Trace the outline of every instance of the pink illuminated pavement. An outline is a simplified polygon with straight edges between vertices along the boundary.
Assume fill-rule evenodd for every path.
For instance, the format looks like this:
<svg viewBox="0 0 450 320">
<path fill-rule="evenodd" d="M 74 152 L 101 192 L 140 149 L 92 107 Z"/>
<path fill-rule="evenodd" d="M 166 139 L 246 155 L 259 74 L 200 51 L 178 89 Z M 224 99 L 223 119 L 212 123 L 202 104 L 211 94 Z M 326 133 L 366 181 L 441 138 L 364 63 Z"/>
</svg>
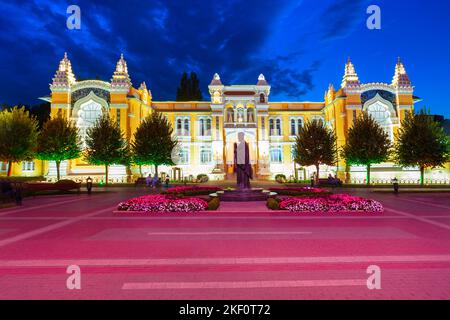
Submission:
<svg viewBox="0 0 450 320">
<path fill-rule="evenodd" d="M 25 199 L 23 207 L 0 210 L 0 299 L 272 299 L 450 299 L 450 197 L 446 194 L 403 194 L 399 196 L 373 193 L 369 197 L 379 200 L 387 207 L 385 214 L 340 216 L 323 214 L 313 216 L 269 212 L 262 203 L 224 203 L 220 211 L 196 214 L 134 215 L 113 213 L 118 202 L 143 193 L 143 190 L 112 188 L 112 192 L 94 195 L 76 195 Z M 378 265 L 382 271 L 382 290 L 369 290 L 366 285 L 367 276 L 366 269 L 371 265 Z M 81 290 L 68 290 L 66 286 L 67 275 L 66 270 L 69 265 L 78 265 L 81 269 Z"/>
</svg>

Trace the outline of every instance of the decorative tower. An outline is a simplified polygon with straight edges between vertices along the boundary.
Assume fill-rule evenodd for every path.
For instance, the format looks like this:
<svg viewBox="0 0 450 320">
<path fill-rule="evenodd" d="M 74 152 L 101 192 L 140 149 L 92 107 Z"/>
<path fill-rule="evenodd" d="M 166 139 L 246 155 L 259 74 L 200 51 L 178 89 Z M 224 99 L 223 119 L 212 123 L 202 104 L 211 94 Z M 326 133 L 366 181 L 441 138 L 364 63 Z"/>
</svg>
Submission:
<svg viewBox="0 0 450 320">
<path fill-rule="evenodd" d="M 58 70 L 56 72 L 51 85 L 50 83 L 50 88 L 52 92 L 61 91 L 68 91 L 71 85 L 73 85 L 76 81 L 76 79 L 72 69 L 71 63 L 67 56 L 67 53 L 64 53 L 64 58 L 60 61 Z"/>
<path fill-rule="evenodd" d="M 219 105 L 223 103 L 223 90 L 224 86 L 221 81 L 219 74 L 215 73 L 211 82 L 208 88 L 209 88 L 209 92 L 211 96 L 211 103 L 214 105 Z"/>
<path fill-rule="evenodd" d="M 407 112 L 413 112 L 414 108 L 414 98 L 413 94 L 414 88 L 411 81 L 401 60 L 399 56 L 395 69 L 395 73 L 392 82 L 391 86 L 396 89 L 396 98 L 398 122 L 401 123 L 405 118 Z"/>
<path fill-rule="evenodd" d="M 359 90 L 361 84 L 359 78 L 357 74 L 354 66 L 349 57 L 348 59 L 345 67 L 345 71 L 342 82 L 341 87 L 345 89 L 346 92 L 349 91 Z"/>
<path fill-rule="evenodd" d="M 412 84 L 407 73 L 405 68 L 399 56 L 395 69 L 395 73 L 392 82 L 392 86 L 393 86 L 401 90 L 411 90 L 413 89 Z"/>
<path fill-rule="evenodd" d="M 264 75 L 260 74 L 258 78 L 257 86 L 258 104 L 262 104 L 267 105 L 268 103 L 268 99 L 270 92 L 270 86 L 268 82 L 266 80 Z"/>
<path fill-rule="evenodd" d="M 112 89 L 119 90 L 123 89 L 124 90 L 128 91 L 132 84 L 128 72 L 127 64 L 123 56 L 123 54 L 121 54 L 121 56 L 117 63 L 115 71 L 111 80 L 111 83 Z"/>
</svg>

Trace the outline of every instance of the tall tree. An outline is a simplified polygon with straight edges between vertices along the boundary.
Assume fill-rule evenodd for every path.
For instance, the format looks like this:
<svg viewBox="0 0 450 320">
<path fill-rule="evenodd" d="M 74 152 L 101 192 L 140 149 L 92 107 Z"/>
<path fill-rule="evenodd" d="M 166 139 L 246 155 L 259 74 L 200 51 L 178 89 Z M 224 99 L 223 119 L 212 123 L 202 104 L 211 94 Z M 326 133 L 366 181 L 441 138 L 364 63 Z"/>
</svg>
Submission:
<svg viewBox="0 0 450 320">
<path fill-rule="evenodd" d="M 189 98 L 189 88 L 190 86 L 189 81 L 190 83 L 188 76 L 186 72 L 185 71 L 182 75 L 180 82 L 180 84 L 177 90 L 177 95 L 176 100 L 179 101 L 189 101 L 188 96 Z"/>
<path fill-rule="evenodd" d="M 35 154 L 37 144 L 38 132 L 38 122 L 34 117 L 30 117 L 29 112 L 22 108 L 15 107 L 11 109 L 4 109 L 0 114 L 0 161 L 8 163 L 8 176 L 11 176 L 13 163 L 29 160 L 32 160 Z"/>
<path fill-rule="evenodd" d="M 326 127 L 323 122 L 314 120 L 314 121 L 306 123 L 304 127 L 302 127 L 296 139 L 296 143 L 294 148 L 295 162 L 303 166 L 315 166 L 317 174 L 316 179 L 318 182 L 320 165 L 334 165 L 336 162 L 336 156 L 337 152 L 336 145 L 336 138 L 334 132 Z"/>
<path fill-rule="evenodd" d="M 203 99 L 202 94 L 200 87 L 200 83 L 197 75 L 195 72 L 191 72 L 189 76 L 185 71 L 181 78 L 179 86 L 177 90 L 177 96 L 176 101 L 200 101 Z"/>
<path fill-rule="evenodd" d="M 419 114 L 408 114 L 402 122 L 401 127 L 398 132 L 397 141 L 395 145 L 393 158 L 396 163 L 404 167 L 417 166 L 420 168 L 420 182 L 423 187 L 424 183 L 424 177 L 426 168 L 433 168 L 442 166 L 450 160 L 450 144 L 449 139 L 444 130 L 424 109 Z"/>
<path fill-rule="evenodd" d="M 346 160 L 348 165 L 365 165 L 367 172 L 367 185 L 370 185 L 371 181 L 371 165 L 388 161 L 391 145 L 391 143 L 388 135 L 382 127 L 367 113 L 363 113 L 362 116 L 356 118 L 352 126 L 349 130 L 346 144 L 342 149 L 342 157 Z"/>
<path fill-rule="evenodd" d="M 108 114 L 104 114 L 95 124 L 95 125 L 87 130 L 85 157 L 87 162 L 96 165 L 105 165 L 106 184 L 108 184 L 109 177 L 108 170 L 110 165 L 117 164 L 128 164 L 129 158 L 129 150 L 128 145 L 118 125 L 110 118 Z"/>
<path fill-rule="evenodd" d="M 60 165 L 62 161 L 72 159 L 79 158 L 81 151 L 81 147 L 78 129 L 73 122 L 59 115 L 45 122 L 38 138 L 37 158 L 42 160 L 55 161 L 57 172 L 57 180 L 60 181 Z"/>
<path fill-rule="evenodd" d="M 137 129 L 134 135 L 134 141 L 132 142 L 131 147 L 133 162 L 140 166 L 145 165 L 155 165 L 155 174 L 158 175 L 158 166 L 163 165 L 174 165 L 171 157 L 172 151 L 178 143 L 173 137 L 173 129 L 167 118 L 155 110 L 153 113 L 143 120 Z"/>
<path fill-rule="evenodd" d="M 195 72 L 191 72 L 190 77 L 190 84 L 191 88 L 190 89 L 190 100 L 193 101 L 199 101 L 203 100 L 202 94 L 200 86 L 200 82 L 198 77 L 196 73 Z"/>
</svg>

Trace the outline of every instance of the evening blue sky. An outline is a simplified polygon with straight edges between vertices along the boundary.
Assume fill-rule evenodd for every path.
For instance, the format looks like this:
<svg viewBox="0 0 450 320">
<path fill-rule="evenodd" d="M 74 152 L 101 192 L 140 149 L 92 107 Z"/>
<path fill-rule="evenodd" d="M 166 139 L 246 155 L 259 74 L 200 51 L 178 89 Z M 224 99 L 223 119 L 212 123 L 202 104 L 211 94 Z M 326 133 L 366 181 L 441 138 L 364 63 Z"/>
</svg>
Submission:
<svg viewBox="0 0 450 320">
<path fill-rule="evenodd" d="M 433 113 L 450 117 L 450 109 L 447 96 L 450 92 L 450 0 L 304 0 L 300 1 L 264 0 L 181 1 L 177 0 L 153 1 L 132 0 L 122 1 L 99 1 L 85 0 L 68 2 L 59 0 L 15 1 L 0 0 L 0 103 L 15 104 L 19 103 L 38 104 L 37 97 L 48 95 L 50 82 L 65 51 L 67 51 L 77 79 L 98 78 L 109 81 L 121 52 L 125 54 L 133 84 L 138 87 L 143 80 L 152 91 L 154 100 L 173 100 L 182 71 L 196 71 L 199 75 L 205 99 L 208 95 L 207 87 L 214 73 L 218 72 L 225 84 L 255 84 L 259 74 L 264 73 L 272 88 L 271 101 L 321 101 L 330 82 L 339 88 L 347 56 L 351 57 L 362 82 L 391 82 L 397 57 L 401 57 L 415 87 L 415 94 L 424 99 L 418 106 L 428 106 Z M 382 13 L 382 30 L 369 30 L 366 26 L 366 8 L 373 3 L 381 7 Z M 81 30 L 67 30 L 66 25 L 66 9 L 71 3 L 81 7 Z"/>
</svg>

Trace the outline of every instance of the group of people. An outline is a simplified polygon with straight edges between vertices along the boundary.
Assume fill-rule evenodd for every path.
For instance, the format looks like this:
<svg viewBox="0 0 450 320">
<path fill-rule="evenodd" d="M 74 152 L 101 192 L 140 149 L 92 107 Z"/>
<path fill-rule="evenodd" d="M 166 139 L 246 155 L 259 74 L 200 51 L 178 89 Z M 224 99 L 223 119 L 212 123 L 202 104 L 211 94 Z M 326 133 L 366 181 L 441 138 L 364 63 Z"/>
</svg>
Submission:
<svg viewBox="0 0 450 320">
<path fill-rule="evenodd" d="M 157 188 L 161 186 L 162 182 L 160 178 L 156 175 L 153 178 L 151 174 L 149 174 L 146 178 L 146 186 L 150 188 Z M 169 186 L 170 181 L 169 177 L 166 177 L 165 182 L 164 180 L 165 186 L 167 189 Z"/>
<path fill-rule="evenodd" d="M 343 185 L 343 184 L 342 180 L 337 177 L 337 175 L 336 175 L 333 177 L 330 173 L 329 175 L 326 182 L 327 185 L 335 187 L 342 187 Z M 314 172 L 311 177 L 311 187 L 314 187 L 316 184 L 317 178 L 317 174 L 318 173 Z M 319 185 L 325 182 L 320 181 L 319 180 Z"/>
</svg>

